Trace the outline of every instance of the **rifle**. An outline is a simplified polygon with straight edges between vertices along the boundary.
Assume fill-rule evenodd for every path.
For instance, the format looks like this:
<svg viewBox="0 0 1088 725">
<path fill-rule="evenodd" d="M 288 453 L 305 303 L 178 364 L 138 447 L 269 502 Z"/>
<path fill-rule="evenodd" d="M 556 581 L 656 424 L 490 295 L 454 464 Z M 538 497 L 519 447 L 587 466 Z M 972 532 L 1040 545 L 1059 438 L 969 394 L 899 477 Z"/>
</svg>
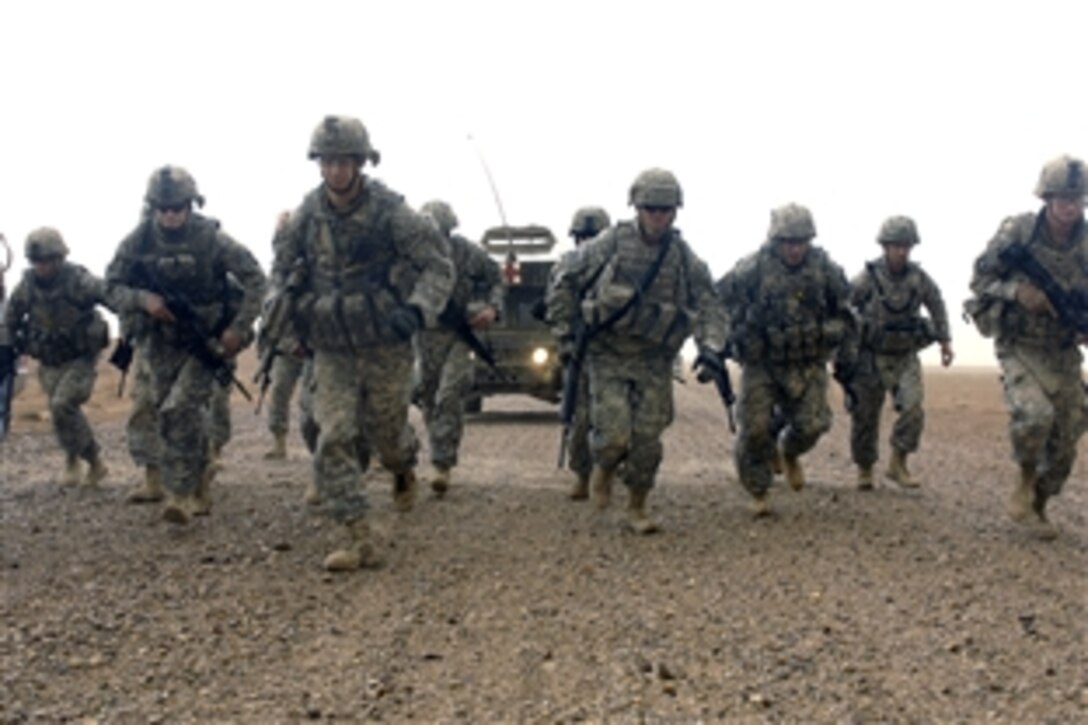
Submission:
<svg viewBox="0 0 1088 725">
<path fill-rule="evenodd" d="M 144 273 L 141 278 L 148 290 L 160 296 L 175 319 L 174 323 L 185 343 L 185 349 L 212 373 L 214 379 L 221 385 L 228 388 L 233 384 L 248 402 L 252 397 L 241 381 L 237 379 L 229 362 L 214 347 L 212 341 L 217 336 L 199 315 L 188 297 L 182 293 L 173 291 L 165 287 L 147 264 L 141 264 Z"/>
<path fill-rule="evenodd" d="M 134 350 L 129 337 L 119 337 L 115 347 L 107 361 L 120 371 L 120 377 L 117 396 L 119 398 L 123 397 L 123 393 L 128 372 L 134 356 Z"/>
<path fill-rule="evenodd" d="M 734 409 L 736 398 L 732 385 L 730 374 L 726 365 L 724 356 L 707 350 L 700 351 L 700 357 L 708 357 L 711 364 L 703 364 L 697 376 L 699 382 L 713 381 L 726 410 L 730 432 L 736 434 L 736 427 Z M 695 365 L 699 365 L 699 359 L 697 358 Z M 715 360 L 717 365 L 713 364 Z"/>
<path fill-rule="evenodd" d="M 564 372 L 563 395 L 560 408 L 560 418 L 562 426 L 557 468 L 563 468 L 566 459 L 568 440 L 573 427 L 581 372 L 589 342 L 594 336 L 609 329 L 632 308 L 654 281 L 670 248 L 674 233 L 671 229 L 660 241 L 657 256 L 647 269 L 631 297 L 622 305 L 602 321 L 591 326 L 582 322 L 575 334 L 573 352 Z M 594 285 L 607 266 L 607 262 L 597 269 L 582 288 L 580 296 L 584 296 L 588 289 Z"/>
<path fill-rule="evenodd" d="M 450 299 L 437 320 L 457 335 L 473 352 L 480 359 L 484 361 L 501 380 L 505 380 L 507 376 L 498 367 L 492 350 L 475 333 L 467 319 L 465 309 Z"/>
<path fill-rule="evenodd" d="M 4 440 L 10 428 L 16 377 L 17 373 L 16 355 L 14 346 L 9 344 L 0 345 L 0 441 Z"/>
<path fill-rule="evenodd" d="M 266 299 L 267 310 L 262 314 L 262 319 L 258 334 L 258 351 L 263 347 L 258 368 L 253 378 L 253 382 L 259 385 L 259 394 L 255 414 L 260 414 L 265 396 L 271 383 L 271 373 L 276 357 L 286 352 L 280 349 L 279 341 L 284 337 L 284 330 L 294 322 L 294 293 L 302 288 L 305 277 L 305 261 L 301 258 L 295 260 L 285 279 L 284 287 Z M 288 349 L 287 354 L 295 352 Z"/>
<path fill-rule="evenodd" d="M 1067 290 L 1058 283 L 1051 274 L 1033 255 L 1027 245 L 1020 242 L 1015 242 L 1000 250 L 997 257 L 1001 263 L 1025 274 L 1034 285 L 1041 289 L 1053 307 L 1062 323 L 1073 329 L 1078 335 L 1088 335 L 1088 290 L 1081 289 Z"/>
</svg>

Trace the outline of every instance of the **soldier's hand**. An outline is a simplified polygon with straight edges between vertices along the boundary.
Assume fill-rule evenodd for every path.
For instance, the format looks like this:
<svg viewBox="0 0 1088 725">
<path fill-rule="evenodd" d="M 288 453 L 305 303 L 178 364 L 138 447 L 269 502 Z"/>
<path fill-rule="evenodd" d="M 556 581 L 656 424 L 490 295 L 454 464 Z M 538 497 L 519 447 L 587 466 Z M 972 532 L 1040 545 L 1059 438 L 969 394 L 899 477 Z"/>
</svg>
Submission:
<svg viewBox="0 0 1088 725">
<path fill-rule="evenodd" d="M 422 313 L 419 308 L 413 305 L 407 305 L 396 309 L 390 314 L 389 319 L 390 326 L 394 333 L 401 339 L 405 341 L 410 340 L 415 333 L 423 326 L 423 320 Z"/>
<path fill-rule="evenodd" d="M 167 306 L 164 299 L 160 295 L 150 292 L 145 292 L 143 295 L 142 305 L 145 312 L 153 318 L 161 321 L 173 323 L 176 319 Z"/>
<path fill-rule="evenodd" d="M 469 325 L 474 329 L 487 329 L 493 324 L 497 317 L 497 311 L 493 306 L 487 305 L 469 319 Z"/>
<path fill-rule="evenodd" d="M 229 358 L 234 356 L 241 350 L 242 344 L 241 335 L 234 329 L 229 327 L 220 335 L 219 342 L 223 349 L 224 355 Z"/>
<path fill-rule="evenodd" d="M 1030 282 L 1024 281 L 1017 286 L 1016 295 L 1017 302 L 1026 309 L 1031 312 L 1037 314 L 1046 314 L 1057 319 L 1057 313 L 1043 291 Z"/>
<path fill-rule="evenodd" d="M 692 368 L 696 373 L 696 379 L 701 383 L 706 383 L 721 375 L 723 368 L 723 364 L 722 357 L 706 347 L 700 346 Z"/>
<path fill-rule="evenodd" d="M 954 359 L 954 354 L 950 342 L 946 341 L 940 343 L 941 361 L 943 367 L 949 367 L 952 363 Z"/>
</svg>

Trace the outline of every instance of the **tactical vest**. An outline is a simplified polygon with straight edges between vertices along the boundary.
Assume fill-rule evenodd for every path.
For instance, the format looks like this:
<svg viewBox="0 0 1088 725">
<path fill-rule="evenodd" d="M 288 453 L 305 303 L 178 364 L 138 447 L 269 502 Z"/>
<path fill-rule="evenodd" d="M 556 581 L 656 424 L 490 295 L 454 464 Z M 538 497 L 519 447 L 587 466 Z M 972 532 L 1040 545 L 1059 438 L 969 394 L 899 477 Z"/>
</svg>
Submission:
<svg viewBox="0 0 1088 725">
<path fill-rule="evenodd" d="M 219 223 L 212 219 L 193 213 L 181 239 L 169 240 L 148 221 L 143 223 L 137 233 L 142 234 L 137 257 L 129 262 L 129 280 L 136 288 L 149 289 L 151 275 L 164 288 L 187 298 L 205 325 L 215 334 L 222 332 L 230 323 L 229 303 L 231 291 L 218 242 Z M 140 315 L 136 320 L 125 319 L 125 328 L 132 327 L 133 334 L 140 335 L 153 328 L 169 341 L 182 345 L 177 326 L 155 320 L 145 315 Z"/>
<path fill-rule="evenodd" d="M 335 213 L 323 199 L 320 189 L 309 197 L 303 207 L 300 223 L 304 237 L 303 247 L 310 271 L 309 290 L 313 295 L 312 306 L 303 322 L 308 326 L 304 336 L 308 345 L 314 348 L 341 352 L 401 340 L 389 325 L 390 314 L 403 304 L 415 281 L 402 265 L 392 236 L 391 219 L 404 199 L 374 180 L 368 180 L 364 194 L 358 206 L 346 215 Z"/>
<path fill-rule="evenodd" d="M 881 354 L 904 354 L 916 352 L 934 341 L 935 334 L 932 322 L 921 314 L 922 299 L 925 279 L 920 268 L 916 263 L 909 263 L 903 275 L 893 277 L 882 260 L 866 264 L 866 273 L 869 277 L 872 293 L 865 310 L 863 339 L 867 347 Z"/>
<path fill-rule="evenodd" d="M 675 354 L 692 331 L 697 314 L 691 299 L 690 288 L 691 250 L 676 232 L 658 274 L 638 300 L 609 328 L 608 333 L 632 338 L 663 347 Z M 603 243 L 612 247 L 607 261 L 582 301 L 582 315 L 588 326 L 599 324 L 624 306 L 636 294 L 639 284 L 659 253 L 659 246 L 643 243 L 635 222 L 620 222 L 605 233 Z"/>
<path fill-rule="evenodd" d="M 23 283 L 28 292 L 28 318 L 24 326 L 25 352 L 47 366 L 57 366 L 80 357 L 96 354 L 108 344 L 108 327 L 103 317 L 96 309 L 95 302 L 78 298 L 76 288 L 78 273 L 75 266 L 65 263 L 48 286 L 41 286 L 30 269 L 24 274 Z"/>
<path fill-rule="evenodd" d="M 741 360 L 746 363 L 811 364 L 826 361 L 845 334 L 844 323 L 834 316 L 838 302 L 829 298 L 832 271 L 824 251 L 815 247 L 810 249 L 804 263 L 798 269 L 789 269 L 769 245 L 759 252 L 747 295 L 749 303 L 742 326 L 743 333 L 739 343 Z"/>
</svg>

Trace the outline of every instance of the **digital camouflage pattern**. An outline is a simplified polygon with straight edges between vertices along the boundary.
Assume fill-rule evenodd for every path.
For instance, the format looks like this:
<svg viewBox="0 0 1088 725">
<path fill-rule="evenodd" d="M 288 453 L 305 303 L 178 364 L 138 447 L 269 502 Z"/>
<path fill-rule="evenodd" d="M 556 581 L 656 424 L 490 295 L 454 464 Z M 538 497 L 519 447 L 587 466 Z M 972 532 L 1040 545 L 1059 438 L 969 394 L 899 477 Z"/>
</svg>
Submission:
<svg viewBox="0 0 1088 725">
<path fill-rule="evenodd" d="M 1088 166 L 1084 161 L 1068 155 L 1062 155 L 1048 162 L 1043 168 L 1036 186 L 1035 193 L 1038 197 L 1045 199 L 1055 196 L 1078 197 L 1082 198 L 1088 195 Z"/>
<path fill-rule="evenodd" d="M 299 380 L 305 363 L 305 359 L 289 354 L 278 354 L 273 362 L 268 405 L 268 430 L 275 435 L 286 435 L 289 429 L 290 403 Z"/>
<path fill-rule="evenodd" d="M 591 422 L 590 447 L 594 464 L 612 472 L 625 459 L 624 482 L 630 489 L 644 491 L 652 487 L 662 458 L 661 435 L 673 418 L 671 370 L 673 359 L 688 336 L 694 336 L 698 344 L 720 352 L 724 347 L 724 315 L 714 293 L 709 271 L 676 229 L 658 274 L 643 295 L 613 326 L 591 339 L 587 359 Z M 574 251 L 557 269 L 547 302 L 553 333 L 561 340 L 572 338 L 578 318 L 586 324 L 596 324 L 626 304 L 657 255 L 659 247 L 644 243 L 635 221 L 621 222 Z"/>
<path fill-rule="evenodd" d="M 917 352 L 934 341 L 950 341 L 947 312 L 940 290 L 930 276 L 915 263 L 909 261 L 903 273 L 892 274 L 884 257 L 869 262 L 851 284 L 851 302 L 860 317 L 861 335 L 859 362 L 853 384 L 856 400 L 851 412 L 851 447 L 854 463 L 867 468 L 877 461 L 880 418 L 886 394 L 892 395 L 897 416 L 891 438 L 892 448 L 907 455 L 918 449 L 924 423 L 922 371 Z M 905 225 L 889 230 L 887 221 L 880 235 L 887 241 L 906 244 L 916 243 L 918 233 Z M 928 311 L 928 319 L 920 313 L 923 307 Z"/>
<path fill-rule="evenodd" d="M 391 322 L 413 308 L 426 326 L 434 326 L 450 295 L 455 274 L 444 241 L 435 226 L 425 217 L 412 211 L 399 196 L 374 179 L 367 179 L 360 195 L 348 209 L 334 210 L 323 185 L 311 192 L 292 216 L 276 245 L 273 277 L 284 281 L 301 265 L 304 279 L 284 291 L 294 312 L 292 333 L 298 340 L 314 353 L 315 417 L 320 430 L 314 463 L 317 488 L 330 514 L 345 524 L 361 517 L 366 507 L 356 449 L 358 411 L 361 404 L 366 437 L 394 477 L 412 473 L 418 445 L 407 418 L 412 386 L 413 348 Z"/>
<path fill-rule="evenodd" d="M 580 208 L 574 213 L 568 233 L 577 240 L 590 238 L 602 232 L 612 224 L 607 212 L 601 207 L 590 206 Z"/>
<path fill-rule="evenodd" d="M 380 160 L 380 154 L 372 147 L 366 127 L 357 119 L 350 117 L 329 115 L 313 130 L 308 155 L 311 160 L 323 157 L 352 156 L 356 157 L 361 161 L 377 165 Z"/>
<path fill-rule="evenodd" d="M 1077 442 L 1084 431 L 1084 396 L 1081 379 L 1083 358 L 1074 329 L 1047 313 L 1033 312 L 1017 301 L 1017 287 L 1028 280 L 1022 272 L 1006 267 L 998 257 L 1002 249 L 1015 242 L 1025 244 L 1056 281 L 1067 290 L 1088 289 L 1088 230 L 1082 220 L 1068 245 L 1060 245 L 1051 238 L 1044 220 L 1045 210 L 1007 218 L 975 263 L 971 289 L 976 298 L 969 303 L 980 331 L 995 338 L 994 347 L 1002 372 L 1005 402 L 1010 414 L 1010 433 L 1014 460 L 1036 472 L 1038 489 L 1048 497 L 1060 494 L 1077 455 Z"/>
<path fill-rule="evenodd" d="M 252 340 L 252 327 L 265 292 L 265 276 L 249 250 L 218 229 L 218 223 L 193 212 L 179 234 L 165 232 L 150 220 L 144 220 L 121 243 L 106 271 L 108 288 L 136 295 L 148 286 L 148 269 L 153 270 L 162 285 L 187 297 L 206 326 L 212 330 L 233 329 L 244 343 Z M 133 453 L 134 458 L 158 449 L 163 485 L 177 496 L 191 496 L 196 492 L 208 460 L 210 436 L 208 412 L 215 383 L 211 373 L 186 347 L 186 342 L 176 325 L 150 318 L 137 300 L 120 311 L 126 313 L 126 326 L 135 339 L 138 357 L 143 360 L 146 383 L 142 405 L 155 408 L 157 442 Z M 241 291 L 241 299 L 235 303 L 231 301 L 232 284 Z M 228 320 L 228 308 L 234 304 L 238 312 Z M 149 418 L 148 407 L 133 412 Z"/>
<path fill-rule="evenodd" d="M 42 227 L 30 233 L 27 238 L 25 245 L 25 257 L 32 262 L 54 258 L 67 257 L 69 250 L 60 233 L 55 229 L 48 227 Z"/>
<path fill-rule="evenodd" d="M 641 172 L 636 178 L 629 190 L 629 204 L 636 207 L 651 206 L 658 206 L 678 208 L 683 206 L 683 194 L 680 184 L 673 173 L 664 169 L 653 168 Z"/>
<path fill-rule="evenodd" d="M 831 411 L 826 399 L 828 378 L 826 366 L 832 356 L 852 357 L 856 348 L 856 322 L 849 305 L 849 285 L 841 268 L 820 247 L 812 246 L 800 266 L 791 270 L 780 258 L 777 239 L 808 239 L 815 228 L 808 210 L 795 204 L 774 211 L 767 242 L 755 253 L 739 261 L 716 285 L 728 315 L 730 354 L 743 366 L 737 412 L 739 430 L 733 452 L 740 482 L 753 496 L 762 497 L 773 483 L 772 463 L 778 446 L 785 457 L 795 459 L 810 450 L 831 425 Z M 777 406 L 784 428 L 776 440 L 771 423 Z"/>
<path fill-rule="evenodd" d="M 198 206 L 203 206 L 204 198 L 198 191 L 195 180 L 189 172 L 183 168 L 175 166 L 165 166 L 152 173 L 149 179 L 145 196 L 146 209 L 149 217 L 151 210 L 161 207 L 177 206 L 194 203 Z"/>
</svg>

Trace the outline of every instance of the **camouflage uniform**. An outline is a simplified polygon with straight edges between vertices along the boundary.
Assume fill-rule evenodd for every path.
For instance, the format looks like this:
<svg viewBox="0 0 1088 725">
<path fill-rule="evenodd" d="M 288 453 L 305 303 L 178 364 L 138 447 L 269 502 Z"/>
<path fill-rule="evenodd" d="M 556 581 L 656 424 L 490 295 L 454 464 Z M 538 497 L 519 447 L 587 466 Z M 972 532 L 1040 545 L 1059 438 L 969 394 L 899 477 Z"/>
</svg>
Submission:
<svg viewBox="0 0 1088 725">
<path fill-rule="evenodd" d="M 1079 292 L 1083 305 L 1088 283 L 1088 233 L 1083 214 L 1088 168 L 1082 160 L 1062 156 L 1044 167 L 1036 192 L 1048 205 L 1038 213 L 1026 213 L 1006 219 L 975 264 L 971 287 L 975 298 L 966 305 L 981 333 L 995 339 L 995 352 L 1002 371 L 1005 402 L 1010 412 L 1010 431 L 1013 459 L 1021 466 L 1021 475 L 1010 502 L 1010 513 L 1014 519 L 1033 526 L 1047 539 L 1056 534 L 1044 511 L 1049 498 L 1059 495 L 1072 469 L 1077 453 L 1077 443 L 1084 430 L 1085 400 L 1082 379 L 1083 356 L 1078 346 L 1088 341 L 1088 337 L 1055 315 L 1049 302 L 1033 302 L 1031 292 L 1042 294 L 1025 273 L 1001 258 L 1002 252 L 1019 243 L 1065 291 Z M 1080 204 L 1080 219 L 1071 227 L 1067 241 L 1054 240 L 1048 221 L 1051 207 L 1058 199 Z"/>
<path fill-rule="evenodd" d="M 304 360 L 292 354 L 278 354 L 274 360 L 271 375 L 271 383 L 269 395 L 268 422 L 268 430 L 275 436 L 286 436 L 289 430 L 289 419 L 290 403 L 304 367 Z"/>
<path fill-rule="evenodd" d="M 599 507 L 607 506 L 611 477 L 623 462 L 623 481 L 631 493 L 632 528 L 645 533 L 657 526 L 645 526 L 644 501 L 652 486 L 664 452 L 660 437 L 673 418 L 671 365 L 685 339 L 693 333 L 700 346 L 720 353 L 724 346 L 724 321 L 707 267 L 675 229 L 668 230 L 673 239 L 657 274 L 638 300 L 608 328 L 593 335 L 587 348 L 591 427 L 590 446 L 594 464 L 592 487 Z M 563 348 L 568 350 L 579 319 L 591 329 L 624 307 L 655 260 L 664 241 L 646 242 L 640 220 L 620 222 L 580 247 L 558 270 L 548 298 L 549 317 Z M 679 186 L 671 173 L 654 168 L 640 175 L 631 189 L 631 203 L 640 210 L 668 208 L 674 213 L 682 199 Z"/>
<path fill-rule="evenodd" d="M 588 368 L 583 367 L 579 377 L 576 404 L 567 442 L 569 454 L 568 467 L 577 477 L 570 494 L 571 499 L 580 500 L 588 498 L 588 484 L 593 464 L 589 441 L 590 429 Z M 577 247 L 601 233 L 611 225 L 610 217 L 605 210 L 599 207 L 582 207 L 575 211 L 569 232 Z M 549 288 L 553 287 L 565 268 L 572 263 L 576 256 L 576 249 L 563 255 L 553 268 Z M 549 309 L 548 314 L 550 323 L 554 313 Z"/>
<path fill-rule="evenodd" d="M 56 437 L 68 457 L 64 482 L 73 485 L 80 481 L 79 458 L 87 461 L 92 467 L 85 482 L 94 484 L 106 474 L 99 457 L 99 448 L 81 407 L 91 396 L 97 375 L 96 366 L 100 352 L 108 344 L 108 328 L 104 319 L 96 309 L 96 305 L 108 305 L 106 284 L 81 266 L 65 261 L 68 251 L 58 232 L 48 227 L 31 232 L 27 241 L 27 257 L 33 262 L 55 260 L 56 270 L 50 278 L 44 280 L 31 268 L 14 289 L 5 312 L 7 326 L 13 333 L 21 352 L 39 360 L 39 381 L 47 397 Z M 123 299 L 124 295 L 109 295 L 110 300 Z"/>
<path fill-rule="evenodd" d="M 730 350 L 743 368 L 738 406 L 738 433 L 733 451 L 740 483 L 755 497 L 757 515 L 769 512 L 766 495 L 773 481 L 772 465 L 780 449 L 792 488 L 799 489 L 805 484 L 798 457 L 811 449 L 831 425 L 831 411 L 826 399 L 828 379 L 826 365 L 833 353 L 856 334 L 854 318 L 849 307 L 849 285 L 841 268 L 819 247 L 812 246 L 797 267 L 789 267 L 782 258 L 781 246 L 790 242 L 807 243 L 816 235 L 810 212 L 806 208 L 791 204 L 773 211 L 768 241 L 755 253 L 739 261 L 732 270 L 719 280 L 717 288 L 730 318 Z M 784 426 L 779 437 L 773 434 L 776 405 Z"/>
<path fill-rule="evenodd" d="M 106 272 L 109 288 L 129 291 L 148 290 L 152 276 L 170 292 L 186 296 L 205 326 L 213 331 L 232 329 L 244 345 L 252 340 L 252 324 L 258 313 L 266 279 L 251 252 L 220 230 L 217 222 L 191 211 L 191 201 L 202 203 L 190 174 L 177 167 L 165 167 L 154 173 L 149 183 L 148 201 L 152 206 L 185 204 L 189 208 L 187 221 L 179 230 L 167 230 L 153 220 L 142 221 L 121 243 Z M 191 352 L 180 326 L 151 317 L 139 304 L 131 305 L 132 332 L 147 375 L 148 405 L 154 407 L 162 483 L 175 497 L 164 514 L 171 521 L 184 523 L 195 510 L 195 503 L 209 461 L 210 441 L 207 417 L 215 383 L 212 371 Z M 232 276 L 243 292 L 236 316 L 229 317 L 231 280 Z"/>
<path fill-rule="evenodd" d="M 880 418 L 886 395 L 891 393 L 898 416 L 892 432 L 893 464 L 887 475 L 902 485 L 913 485 L 913 479 L 900 475 L 907 456 L 918 449 L 924 423 L 922 370 L 917 352 L 936 340 L 947 344 L 950 340 L 947 312 L 940 290 L 930 276 L 915 263 L 907 262 L 905 269 L 896 274 L 891 271 L 884 256 L 867 263 L 865 270 L 852 281 L 851 303 L 859 315 L 862 327 L 858 369 L 851 386 L 856 397 L 851 409 L 851 449 L 853 461 L 868 478 L 861 483 L 871 485 L 871 468 L 877 461 Z M 917 233 L 913 221 L 904 217 L 894 217 L 886 221 L 878 238 L 879 242 L 917 244 Z M 923 305 L 930 315 L 927 319 L 920 314 Z"/>
<path fill-rule="evenodd" d="M 428 431 L 432 463 L 436 469 L 436 478 L 431 482 L 437 493 L 442 494 L 448 484 L 449 469 L 457 465 L 459 448 L 463 431 L 464 399 L 473 385 L 475 364 L 468 344 L 446 325 L 421 331 L 415 340 L 419 370 L 417 393 Z M 467 321 L 489 305 L 497 313 L 501 308 L 503 289 L 499 267 L 482 248 L 460 235 L 452 234 L 458 220 L 445 202 L 431 202 L 422 206 L 421 211 L 432 218 L 446 239 L 455 272 L 454 285 L 445 314 L 462 315 Z"/>
<path fill-rule="evenodd" d="M 433 326 L 449 295 L 454 272 L 437 229 L 379 181 L 359 175 L 353 183 L 359 190 L 347 208 L 335 208 L 324 183 L 309 194 L 291 218 L 276 249 L 273 278 L 284 281 L 302 269 L 301 278 L 284 288 L 293 312 L 293 333 L 312 354 L 315 383 L 314 412 L 320 431 L 313 465 L 317 488 L 328 514 L 354 532 L 363 530 L 349 525 L 362 520 L 366 504 L 356 446 L 359 408 L 362 404 L 365 432 L 395 480 L 396 501 L 403 510 L 412 507 L 418 444 L 408 420 L 413 364 L 411 337 L 422 325 Z M 378 159 L 359 120 L 330 116 L 315 130 L 310 149 L 311 159 L 353 155 L 360 162 Z M 330 553 L 325 566 L 331 569 L 358 569 L 363 544 Z"/>
</svg>

